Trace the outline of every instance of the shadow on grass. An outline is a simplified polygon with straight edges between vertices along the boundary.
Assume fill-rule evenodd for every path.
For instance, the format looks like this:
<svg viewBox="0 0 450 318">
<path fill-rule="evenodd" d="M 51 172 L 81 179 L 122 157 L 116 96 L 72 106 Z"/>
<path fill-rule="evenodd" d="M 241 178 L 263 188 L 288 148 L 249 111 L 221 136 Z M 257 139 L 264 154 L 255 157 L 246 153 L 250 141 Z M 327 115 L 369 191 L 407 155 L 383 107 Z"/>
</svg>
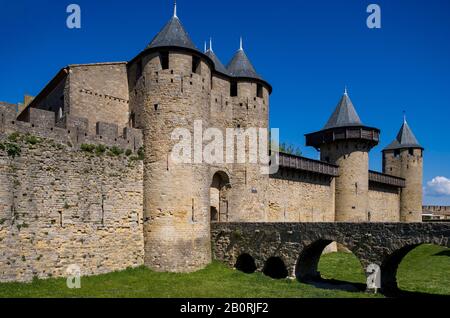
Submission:
<svg viewBox="0 0 450 318">
<path fill-rule="evenodd" d="M 434 294 L 416 291 L 407 291 L 398 289 L 396 290 L 390 290 L 382 291 L 383 295 L 387 297 L 394 298 L 432 298 L 449 299 L 450 301 L 450 295 L 444 295 Z"/>
<path fill-rule="evenodd" d="M 450 249 L 446 249 L 448 250 L 444 250 L 432 255 L 433 256 L 446 256 L 450 257 Z"/>
<path fill-rule="evenodd" d="M 305 284 L 311 285 L 317 288 L 329 290 L 339 290 L 349 292 L 358 292 L 358 293 L 366 291 L 366 285 L 362 283 L 349 282 L 347 281 L 333 279 L 318 278 L 314 279 L 301 281 Z"/>
<path fill-rule="evenodd" d="M 340 290 L 342 291 L 359 293 L 366 292 L 366 284 L 362 283 L 351 282 L 333 279 L 316 278 L 318 279 L 303 281 L 303 283 L 313 286 L 320 289 L 331 290 Z M 408 291 L 397 289 L 393 290 L 382 290 L 381 293 L 383 296 L 391 298 L 443 298 L 450 299 L 450 295 L 444 295 L 434 294 L 416 291 Z"/>
</svg>

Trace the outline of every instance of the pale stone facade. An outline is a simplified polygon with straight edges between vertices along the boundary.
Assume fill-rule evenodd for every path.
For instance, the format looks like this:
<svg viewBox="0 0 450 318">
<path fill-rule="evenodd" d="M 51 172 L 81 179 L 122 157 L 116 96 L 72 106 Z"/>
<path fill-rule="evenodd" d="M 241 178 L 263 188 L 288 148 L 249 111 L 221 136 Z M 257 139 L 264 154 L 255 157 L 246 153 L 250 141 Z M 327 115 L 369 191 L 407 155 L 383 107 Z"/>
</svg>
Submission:
<svg viewBox="0 0 450 318">
<path fill-rule="evenodd" d="M 210 49 L 207 53 L 196 50 L 175 15 L 146 49 L 129 62 L 72 65 L 63 69 L 17 118 L 12 107 L 0 108 L 0 242 L 0 281 L 29 280 L 33 277 L 63 276 L 67 265 L 79 263 L 84 274 L 97 274 L 143 264 L 157 271 L 188 272 L 200 269 L 211 262 L 211 222 L 383 222 L 420 221 L 416 213 L 422 199 L 422 148 L 417 144 L 405 144 L 400 140 L 395 146 L 403 149 L 399 157 L 390 150 L 384 152 L 384 174 L 368 171 L 369 151 L 379 140 L 379 130 L 362 126 L 346 92 L 332 118 L 340 125 L 327 127 L 306 140 L 321 151 L 321 161 L 285 154 L 279 171 L 271 176 L 261 173 L 259 163 L 206 163 L 202 161 L 182 164 L 175 162 L 170 153 L 180 136 L 172 136 L 176 128 L 185 128 L 192 136 L 197 133 L 195 124 L 200 121 L 203 129 L 216 127 L 225 136 L 226 128 L 269 128 L 270 84 L 257 74 L 241 47 L 226 69 Z M 338 116 L 346 112 L 359 120 L 346 126 Z M 20 133 L 20 142 L 8 141 L 15 132 Z M 44 139 L 40 143 L 26 142 L 35 135 Z M 22 150 L 15 154 L 14 144 Z M 203 140 L 204 147 L 210 140 Z"/>
<path fill-rule="evenodd" d="M 69 265 L 78 265 L 84 275 L 100 274 L 142 265 L 144 259 L 142 221 L 143 212 L 142 195 L 143 190 L 142 173 L 143 167 L 141 161 L 131 161 L 123 155 L 119 157 L 84 153 L 48 139 L 43 139 L 33 145 L 24 136 L 20 136 L 21 140 L 13 143 L 20 147 L 21 153 L 19 157 L 12 158 L 4 150 L 0 151 L 0 281 L 29 281 L 35 277 L 43 278 L 64 276 Z M 3 136 L 0 140 L 2 145 L 11 141 Z"/>
</svg>

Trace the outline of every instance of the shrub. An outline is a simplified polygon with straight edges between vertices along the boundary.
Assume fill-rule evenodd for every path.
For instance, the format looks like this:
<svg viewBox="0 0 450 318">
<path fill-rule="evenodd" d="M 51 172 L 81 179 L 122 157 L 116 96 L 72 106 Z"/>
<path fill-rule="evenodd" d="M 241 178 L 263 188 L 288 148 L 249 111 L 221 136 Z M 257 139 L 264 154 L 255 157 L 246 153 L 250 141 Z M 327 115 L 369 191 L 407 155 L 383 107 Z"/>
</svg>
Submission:
<svg viewBox="0 0 450 318">
<path fill-rule="evenodd" d="M 129 149 L 127 149 L 125 153 L 125 154 L 128 158 L 132 153 L 133 152 Z"/>
<path fill-rule="evenodd" d="M 25 137 L 25 141 L 29 144 L 34 145 L 40 142 L 41 142 L 40 138 L 37 137 L 32 135 L 28 135 Z"/>
<path fill-rule="evenodd" d="M 15 132 L 13 133 L 8 136 L 8 140 L 12 142 L 17 142 L 19 138 L 20 134 L 19 136 L 19 133 Z"/>
<path fill-rule="evenodd" d="M 240 230 L 236 230 L 232 232 L 231 236 L 232 240 L 240 240 L 242 237 L 242 232 L 241 234 Z"/>
<path fill-rule="evenodd" d="M 144 150 L 144 148 L 142 147 L 140 148 L 139 148 L 138 152 L 137 152 L 139 160 L 144 160 L 145 155 Z"/>
<path fill-rule="evenodd" d="M 96 147 L 95 145 L 89 144 L 82 144 L 80 147 L 81 150 L 85 152 L 93 153 Z"/>
<path fill-rule="evenodd" d="M 103 145 L 98 145 L 95 149 L 96 154 L 99 155 L 100 155 L 104 154 L 107 148 Z"/>
<path fill-rule="evenodd" d="M 110 148 L 110 153 L 113 155 L 118 156 L 122 154 L 123 154 L 124 150 L 117 147 L 118 146 L 114 146 Z"/>
<path fill-rule="evenodd" d="M 8 155 L 9 156 L 13 158 L 14 158 L 21 155 L 21 149 L 19 145 L 14 143 L 6 143 L 5 145 L 5 149 Z"/>
</svg>

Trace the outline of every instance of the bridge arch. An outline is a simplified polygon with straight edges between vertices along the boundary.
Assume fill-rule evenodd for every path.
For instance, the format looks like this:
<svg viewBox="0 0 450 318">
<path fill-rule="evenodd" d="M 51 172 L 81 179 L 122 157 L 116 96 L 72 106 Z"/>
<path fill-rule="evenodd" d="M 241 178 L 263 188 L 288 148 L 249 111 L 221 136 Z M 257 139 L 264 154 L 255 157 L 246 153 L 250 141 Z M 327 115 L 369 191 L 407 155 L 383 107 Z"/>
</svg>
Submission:
<svg viewBox="0 0 450 318">
<path fill-rule="evenodd" d="M 247 274 L 250 274 L 255 272 L 257 268 L 255 262 L 254 258 L 249 254 L 247 253 L 243 253 L 239 255 L 237 259 L 234 267 L 238 270 L 243 272 Z"/>
<path fill-rule="evenodd" d="M 319 262 L 325 248 L 334 242 L 338 243 L 347 248 L 358 260 L 362 270 L 365 271 L 364 261 L 359 257 L 357 253 L 353 252 L 352 247 L 346 244 L 343 244 L 338 241 L 329 238 L 325 239 L 319 239 L 308 245 L 303 248 L 297 260 L 295 268 L 295 275 L 297 279 L 301 282 L 307 283 L 317 281 L 322 279 L 320 272 L 318 270 Z"/>
<path fill-rule="evenodd" d="M 272 256 L 267 259 L 265 263 L 262 271 L 265 275 L 275 279 L 282 279 L 288 277 L 288 271 L 285 263 L 281 257 Z"/>
<path fill-rule="evenodd" d="M 398 294 L 402 292 L 398 284 L 397 276 L 399 267 L 401 263 L 408 254 L 412 251 L 418 247 L 423 245 L 428 244 L 436 246 L 449 247 L 448 244 L 443 244 L 439 242 L 431 242 L 427 240 L 422 242 L 410 243 L 406 244 L 395 250 L 385 257 L 382 262 L 380 267 L 381 271 L 381 288 L 383 292 L 388 295 L 392 294 L 393 295 Z"/>
</svg>

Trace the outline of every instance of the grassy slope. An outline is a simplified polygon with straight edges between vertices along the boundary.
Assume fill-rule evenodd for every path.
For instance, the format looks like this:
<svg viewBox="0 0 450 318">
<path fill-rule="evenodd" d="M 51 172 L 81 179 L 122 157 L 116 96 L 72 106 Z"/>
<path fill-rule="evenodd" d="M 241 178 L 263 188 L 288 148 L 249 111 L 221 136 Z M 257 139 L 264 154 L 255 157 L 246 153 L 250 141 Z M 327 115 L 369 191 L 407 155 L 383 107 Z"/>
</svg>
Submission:
<svg viewBox="0 0 450 318">
<path fill-rule="evenodd" d="M 195 273 L 183 274 L 156 273 L 144 268 L 133 269 L 99 276 L 82 278 L 82 288 L 78 290 L 71 290 L 67 288 L 64 279 L 37 280 L 30 284 L 22 284 L 16 283 L 0 284 L 0 297 L 176 297 L 180 298 L 189 297 L 300 297 L 374 297 L 363 293 L 353 293 L 341 291 L 320 289 L 290 280 L 273 280 L 259 273 L 249 275 L 229 269 L 218 263 L 213 263 L 205 269 Z M 407 256 L 399 271 L 399 280 L 402 288 L 427 292 L 450 294 L 450 276 L 445 274 L 450 273 L 450 259 L 448 254 L 450 250 L 432 246 L 422 246 L 417 249 Z M 333 253 L 322 257 L 319 268 L 324 277 L 363 283 L 365 279 L 357 259 L 352 254 Z M 447 256 L 430 256 L 444 250 Z M 432 267 L 435 271 L 430 273 Z"/>
</svg>

